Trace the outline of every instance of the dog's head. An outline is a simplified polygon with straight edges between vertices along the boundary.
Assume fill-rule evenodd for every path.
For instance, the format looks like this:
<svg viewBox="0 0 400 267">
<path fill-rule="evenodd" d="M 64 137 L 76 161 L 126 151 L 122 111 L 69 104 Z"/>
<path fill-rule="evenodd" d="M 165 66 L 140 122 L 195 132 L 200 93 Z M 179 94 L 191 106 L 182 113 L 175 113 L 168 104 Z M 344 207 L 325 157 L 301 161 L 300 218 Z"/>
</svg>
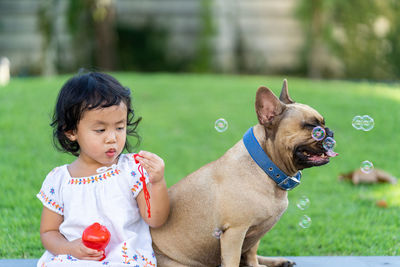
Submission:
<svg viewBox="0 0 400 267">
<path fill-rule="evenodd" d="M 292 174 L 305 168 L 327 164 L 331 158 L 337 155 L 335 152 L 325 149 L 322 142 L 329 137 L 333 138 L 333 132 L 325 126 L 325 120 L 316 110 L 306 105 L 294 102 L 290 97 L 288 93 L 287 81 L 284 79 L 282 90 L 279 99 L 267 87 L 260 87 L 257 92 L 255 106 L 259 123 L 264 127 L 265 133 L 265 140 L 261 140 L 265 150 L 275 164 L 288 174 Z M 325 131 L 326 135 L 324 139 L 317 141 L 312 136 L 312 130 L 318 126 L 322 127 Z"/>
</svg>

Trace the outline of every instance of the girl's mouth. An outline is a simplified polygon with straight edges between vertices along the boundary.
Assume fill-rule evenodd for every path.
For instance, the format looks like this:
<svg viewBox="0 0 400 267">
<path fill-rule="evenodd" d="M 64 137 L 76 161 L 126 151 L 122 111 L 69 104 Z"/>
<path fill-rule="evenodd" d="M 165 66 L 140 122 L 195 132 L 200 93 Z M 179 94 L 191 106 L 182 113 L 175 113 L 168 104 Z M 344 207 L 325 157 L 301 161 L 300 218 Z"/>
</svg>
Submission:
<svg viewBox="0 0 400 267">
<path fill-rule="evenodd" d="M 115 153 L 116 155 L 116 150 L 114 149 L 108 149 L 110 150 L 106 151 L 106 155 L 109 157 L 114 157 Z"/>
</svg>

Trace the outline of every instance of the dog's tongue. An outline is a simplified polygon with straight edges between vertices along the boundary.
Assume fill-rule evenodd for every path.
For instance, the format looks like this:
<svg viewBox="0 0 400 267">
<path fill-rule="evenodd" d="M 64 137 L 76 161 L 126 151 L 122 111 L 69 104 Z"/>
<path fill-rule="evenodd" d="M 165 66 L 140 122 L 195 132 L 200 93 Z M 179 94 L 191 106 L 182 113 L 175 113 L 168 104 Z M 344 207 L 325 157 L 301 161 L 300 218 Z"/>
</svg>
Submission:
<svg viewBox="0 0 400 267">
<path fill-rule="evenodd" d="M 335 157 L 339 154 L 337 153 L 332 150 L 328 150 L 326 153 L 327 156 L 331 157 Z"/>
</svg>

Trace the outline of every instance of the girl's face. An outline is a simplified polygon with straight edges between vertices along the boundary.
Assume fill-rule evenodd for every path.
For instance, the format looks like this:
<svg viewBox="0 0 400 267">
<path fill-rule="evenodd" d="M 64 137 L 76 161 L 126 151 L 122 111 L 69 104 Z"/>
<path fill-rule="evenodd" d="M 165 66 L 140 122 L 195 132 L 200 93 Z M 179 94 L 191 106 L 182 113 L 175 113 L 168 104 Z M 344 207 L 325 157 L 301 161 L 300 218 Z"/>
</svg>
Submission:
<svg viewBox="0 0 400 267">
<path fill-rule="evenodd" d="M 83 115 L 77 126 L 77 130 L 72 132 L 67 133 L 67 137 L 72 141 L 77 141 L 80 147 L 80 154 L 78 160 L 90 168 L 97 168 L 111 165 L 117 163 L 117 159 L 124 148 L 126 140 L 127 114 L 127 106 L 121 101 L 120 105 L 116 105 L 109 107 L 83 111 Z"/>
</svg>

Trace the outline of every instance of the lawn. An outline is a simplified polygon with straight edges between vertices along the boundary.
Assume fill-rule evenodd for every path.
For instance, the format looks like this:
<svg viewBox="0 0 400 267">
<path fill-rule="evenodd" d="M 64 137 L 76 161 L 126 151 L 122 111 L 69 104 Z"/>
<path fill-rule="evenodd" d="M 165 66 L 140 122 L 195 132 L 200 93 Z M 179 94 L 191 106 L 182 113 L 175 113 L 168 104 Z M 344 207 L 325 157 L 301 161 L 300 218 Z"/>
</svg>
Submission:
<svg viewBox="0 0 400 267">
<path fill-rule="evenodd" d="M 400 177 L 399 165 L 400 161 L 400 84 L 335 81 L 319 81 L 290 77 L 208 75 L 116 73 L 116 77 L 133 91 L 133 104 L 138 115 L 143 117 L 139 132 L 142 137 L 140 148 L 152 151 L 164 158 L 166 165 L 166 177 L 169 187 L 201 166 L 216 159 L 239 140 L 248 128 L 257 123 L 254 107 L 255 92 L 260 85 L 266 85 L 279 95 L 283 78 L 288 78 L 290 95 L 296 101 L 310 105 L 324 115 L 328 126 L 335 131 L 336 150 L 340 155 L 325 166 L 304 171 L 301 185 L 289 193 L 289 208 L 278 223 L 262 240 L 258 253 L 265 255 L 291 255 L 400 255 L 400 186 L 387 184 L 355 186 L 337 179 L 338 174 L 358 168 L 363 160 L 370 160 L 375 166 Z M 0 216 L 0 258 L 37 258 L 44 252 L 39 237 L 41 204 L 36 195 L 46 174 L 54 167 L 72 161 L 73 157 L 56 151 L 52 144 L 50 122 L 53 108 L 58 91 L 69 76 L 59 76 L 52 78 L 14 78 L 9 85 L 0 89 Z M 350 124 L 355 115 L 370 115 L 375 121 L 375 127 L 369 132 L 358 131 Z M 225 118 L 229 124 L 228 130 L 219 134 L 214 128 L 214 121 L 219 118 Z M 303 214 L 311 217 L 311 227 L 304 229 L 297 226 Z M 305 195 L 310 201 L 309 208 L 301 211 L 295 204 Z M 387 200 L 388 208 L 378 207 L 375 202 L 382 199 Z"/>
</svg>

